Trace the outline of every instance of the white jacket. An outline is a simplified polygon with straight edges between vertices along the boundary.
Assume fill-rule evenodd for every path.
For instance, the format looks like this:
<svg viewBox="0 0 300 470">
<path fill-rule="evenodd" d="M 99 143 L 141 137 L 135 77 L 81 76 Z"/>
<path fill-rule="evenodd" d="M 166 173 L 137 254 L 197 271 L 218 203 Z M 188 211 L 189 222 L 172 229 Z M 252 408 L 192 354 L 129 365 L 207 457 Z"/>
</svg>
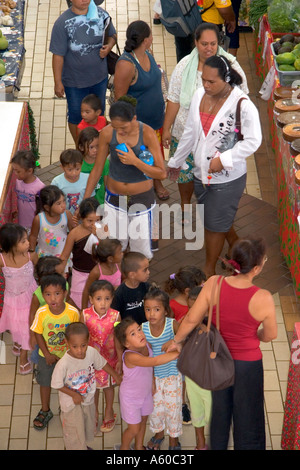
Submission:
<svg viewBox="0 0 300 470">
<path fill-rule="evenodd" d="M 259 115 L 257 109 L 246 94 L 241 91 L 238 87 L 234 87 L 230 95 L 215 117 L 213 121 L 207 136 L 205 136 L 200 119 L 200 103 L 205 91 L 203 87 L 197 90 L 193 96 L 189 112 L 184 131 L 174 155 L 168 162 L 169 168 L 186 168 L 185 161 L 188 155 L 192 152 L 194 157 L 194 175 L 205 184 L 209 183 L 214 184 L 228 182 L 236 179 L 247 172 L 246 158 L 254 153 L 260 147 L 262 140 L 262 136 Z M 224 136 L 229 132 L 234 131 L 235 127 L 237 101 L 242 97 L 247 98 L 241 102 L 241 129 L 244 139 L 236 143 L 234 147 L 221 153 L 221 161 L 224 169 L 219 173 L 211 173 L 212 178 L 208 181 L 207 176 L 211 158 L 216 154 Z"/>
</svg>

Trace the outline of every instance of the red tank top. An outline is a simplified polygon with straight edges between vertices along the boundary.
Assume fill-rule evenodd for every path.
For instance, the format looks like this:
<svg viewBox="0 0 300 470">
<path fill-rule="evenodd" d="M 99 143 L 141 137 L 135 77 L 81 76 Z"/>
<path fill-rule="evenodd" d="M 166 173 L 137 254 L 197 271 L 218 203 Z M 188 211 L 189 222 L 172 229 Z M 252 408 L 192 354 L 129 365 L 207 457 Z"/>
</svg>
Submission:
<svg viewBox="0 0 300 470">
<path fill-rule="evenodd" d="M 229 285 L 224 278 L 221 288 L 220 299 L 220 331 L 234 360 L 253 361 L 258 360 L 262 358 L 262 354 L 260 348 L 260 342 L 257 336 L 257 331 L 261 322 L 256 321 L 249 313 L 248 305 L 252 297 L 260 288 L 254 286 L 244 289 L 240 289 Z M 216 307 L 213 308 L 212 322 L 215 326 L 216 322 Z"/>
</svg>

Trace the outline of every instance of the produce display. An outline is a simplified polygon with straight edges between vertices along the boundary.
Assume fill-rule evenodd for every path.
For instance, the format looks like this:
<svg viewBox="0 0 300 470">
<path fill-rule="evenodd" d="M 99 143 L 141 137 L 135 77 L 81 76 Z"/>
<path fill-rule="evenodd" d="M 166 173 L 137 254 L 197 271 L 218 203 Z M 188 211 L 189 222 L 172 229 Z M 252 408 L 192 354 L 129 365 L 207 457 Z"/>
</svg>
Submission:
<svg viewBox="0 0 300 470">
<path fill-rule="evenodd" d="M 287 33 L 298 32 L 300 23 L 300 0 L 272 0 L 267 10 L 268 19 L 272 32 L 278 32 Z"/>
<path fill-rule="evenodd" d="M 7 49 L 8 45 L 8 41 L 4 35 L 3 36 L 1 29 L 0 32 L 0 50 L 4 50 Z"/>
<path fill-rule="evenodd" d="M 295 36 L 291 34 L 286 34 L 276 41 L 273 45 L 273 50 L 275 54 L 275 59 L 277 64 L 280 71 L 300 71 L 300 36 Z"/>
</svg>

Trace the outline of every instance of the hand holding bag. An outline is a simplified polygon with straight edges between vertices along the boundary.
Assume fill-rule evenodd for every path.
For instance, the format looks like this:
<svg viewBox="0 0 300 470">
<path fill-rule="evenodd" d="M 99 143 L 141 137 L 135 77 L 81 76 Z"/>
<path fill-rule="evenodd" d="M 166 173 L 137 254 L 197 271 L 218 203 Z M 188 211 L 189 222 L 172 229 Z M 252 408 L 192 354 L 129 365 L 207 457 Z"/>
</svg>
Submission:
<svg viewBox="0 0 300 470">
<path fill-rule="evenodd" d="M 177 361 L 177 366 L 180 372 L 188 377 L 202 388 L 213 391 L 222 390 L 234 384 L 234 362 L 223 338 L 220 333 L 219 303 L 221 286 L 224 276 L 216 277 L 213 287 L 209 310 L 208 318 L 203 321 L 201 325 L 195 328 L 187 338 Z M 218 283 L 218 290 L 216 310 L 216 327 L 211 323 L 214 297 L 215 291 Z"/>
</svg>

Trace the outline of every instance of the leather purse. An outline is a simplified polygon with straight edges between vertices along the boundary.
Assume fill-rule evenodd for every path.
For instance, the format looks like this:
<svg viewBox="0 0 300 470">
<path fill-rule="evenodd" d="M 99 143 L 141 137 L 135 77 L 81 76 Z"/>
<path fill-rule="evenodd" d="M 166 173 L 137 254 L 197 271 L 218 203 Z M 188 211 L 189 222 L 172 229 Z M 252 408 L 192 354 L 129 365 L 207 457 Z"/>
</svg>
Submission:
<svg viewBox="0 0 300 470">
<path fill-rule="evenodd" d="M 184 344 L 181 352 L 177 360 L 177 366 L 180 372 L 188 377 L 204 389 L 213 391 L 222 390 L 231 386 L 234 382 L 234 362 L 226 344 L 220 333 L 220 316 L 219 308 L 220 290 L 224 277 L 220 275 L 219 279 L 217 276 L 213 287 L 208 316 L 200 325 L 193 330 L 187 338 Z M 217 296 L 216 315 L 216 328 L 211 322 L 212 318 L 213 302 L 216 288 L 218 288 Z"/>
</svg>

